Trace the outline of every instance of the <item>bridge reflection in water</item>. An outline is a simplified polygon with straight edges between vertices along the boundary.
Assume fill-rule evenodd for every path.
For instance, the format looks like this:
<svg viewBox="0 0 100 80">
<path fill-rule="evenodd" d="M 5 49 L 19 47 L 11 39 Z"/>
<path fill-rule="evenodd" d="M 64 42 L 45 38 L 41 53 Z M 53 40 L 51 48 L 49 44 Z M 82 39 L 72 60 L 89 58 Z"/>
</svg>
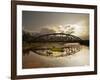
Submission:
<svg viewBox="0 0 100 80">
<path fill-rule="evenodd" d="M 52 43 L 52 44 L 48 43 L 48 46 L 43 43 L 43 45 L 42 48 L 33 48 L 30 50 L 40 55 L 49 56 L 50 57 L 51 56 L 51 57 L 63 57 L 63 56 L 68 56 L 69 55 L 75 54 L 77 52 L 81 50 L 81 45 L 77 43 L 66 43 L 66 44 L 62 44 L 62 45 L 58 43 Z M 53 45 L 52 45 L 53 44 Z M 58 44 L 59 44 L 59 45 Z M 51 46 L 51 47 L 50 46 Z"/>
<path fill-rule="evenodd" d="M 89 52 L 89 48 L 87 46 L 81 45 L 81 47 L 80 51 L 79 51 L 74 54 L 67 56 L 55 57 L 49 56 L 39 55 L 36 53 L 32 51 L 29 51 L 29 55 L 28 56 L 26 55 L 22 57 L 23 61 L 22 59 L 22 65 L 23 63 L 22 67 L 25 69 L 34 68 L 45 68 L 60 67 L 68 67 L 81 66 L 85 66 L 89 65 L 90 60 L 89 55 L 90 55 Z"/>
</svg>

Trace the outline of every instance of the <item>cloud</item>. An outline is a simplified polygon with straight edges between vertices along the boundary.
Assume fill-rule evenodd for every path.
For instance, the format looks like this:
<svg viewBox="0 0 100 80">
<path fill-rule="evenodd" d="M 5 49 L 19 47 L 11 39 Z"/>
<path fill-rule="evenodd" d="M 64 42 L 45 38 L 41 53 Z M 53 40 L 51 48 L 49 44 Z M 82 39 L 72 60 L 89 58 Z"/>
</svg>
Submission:
<svg viewBox="0 0 100 80">
<path fill-rule="evenodd" d="M 53 29 L 43 28 L 40 30 L 40 33 L 45 34 L 55 33 L 55 31 Z"/>
</svg>

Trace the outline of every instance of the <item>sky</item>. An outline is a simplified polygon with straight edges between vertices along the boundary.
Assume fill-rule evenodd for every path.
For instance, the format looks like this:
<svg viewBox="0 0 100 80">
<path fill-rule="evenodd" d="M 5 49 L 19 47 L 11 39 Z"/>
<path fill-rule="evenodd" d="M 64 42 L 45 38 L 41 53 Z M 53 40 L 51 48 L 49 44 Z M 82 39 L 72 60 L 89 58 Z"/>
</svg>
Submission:
<svg viewBox="0 0 100 80">
<path fill-rule="evenodd" d="M 82 39 L 89 39 L 89 14 L 75 13 L 69 13 L 65 12 L 67 13 L 61 12 L 41 12 L 37 11 L 39 12 L 33 11 L 23 11 L 22 14 L 22 26 L 24 30 L 35 33 L 54 33 L 54 32 L 58 33 L 62 32 L 66 33 L 66 31 L 68 31 L 72 28 L 74 33 L 71 33 L 74 35 L 81 38 Z"/>
</svg>

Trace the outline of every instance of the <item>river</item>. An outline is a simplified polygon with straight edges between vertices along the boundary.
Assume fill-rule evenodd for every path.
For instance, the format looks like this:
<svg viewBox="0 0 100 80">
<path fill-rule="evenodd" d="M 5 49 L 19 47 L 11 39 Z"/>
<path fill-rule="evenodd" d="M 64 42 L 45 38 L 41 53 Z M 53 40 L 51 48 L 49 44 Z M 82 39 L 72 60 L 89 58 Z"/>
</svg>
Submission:
<svg viewBox="0 0 100 80">
<path fill-rule="evenodd" d="M 60 57 L 51 57 L 39 55 L 31 51 L 30 50 L 29 55 L 22 56 L 22 67 L 25 68 L 41 68 L 56 67 L 67 67 L 80 66 L 84 66 L 89 65 L 89 47 L 82 45 L 81 44 L 82 48 L 79 52 L 78 52 L 72 55 Z"/>
</svg>

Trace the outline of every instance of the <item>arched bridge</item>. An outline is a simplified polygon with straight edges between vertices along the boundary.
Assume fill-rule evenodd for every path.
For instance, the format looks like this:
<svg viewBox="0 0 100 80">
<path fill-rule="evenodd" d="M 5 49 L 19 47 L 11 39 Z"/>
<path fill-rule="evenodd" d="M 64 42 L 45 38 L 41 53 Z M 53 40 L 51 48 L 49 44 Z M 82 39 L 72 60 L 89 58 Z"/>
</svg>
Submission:
<svg viewBox="0 0 100 80">
<path fill-rule="evenodd" d="M 62 33 L 54 33 L 52 34 L 47 34 L 41 35 L 37 37 L 32 40 L 34 42 L 78 42 L 82 40 L 78 37 L 73 35 Z"/>
</svg>

